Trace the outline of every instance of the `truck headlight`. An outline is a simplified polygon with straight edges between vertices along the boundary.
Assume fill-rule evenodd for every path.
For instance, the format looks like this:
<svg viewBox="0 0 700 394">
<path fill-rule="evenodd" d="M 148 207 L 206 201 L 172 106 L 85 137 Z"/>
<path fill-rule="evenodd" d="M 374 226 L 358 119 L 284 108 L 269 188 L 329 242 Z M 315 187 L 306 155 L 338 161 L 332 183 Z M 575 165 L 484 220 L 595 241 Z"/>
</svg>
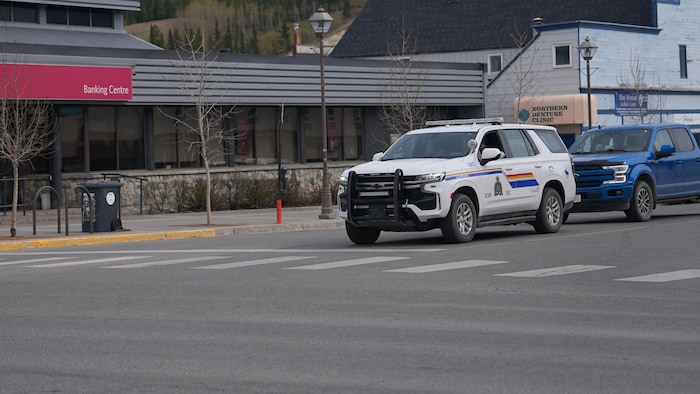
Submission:
<svg viewBox="0 0 700 394">
<path fill-rule="evenodd" d="M 339 184 L 345 186 L 347 185 L 348 181 L 348 177 L 345 175 L 341 175 L 339 179 Z"/>
<path fill-rule="evenodd" d="M 441 173 L 435 173 L 419 175 L 416 176 L 416 181 L 419 182 L 427 183 L 440 182 L 445 179 L 445 173 L 443 172 Z"/>
<path fill-rule="evenodd" d="M 615 165 L 613 166 L 603 166 L 604 169 L 609 169 L 613 170 L 613 179 L 602 182 L 605 184 L 611 184 L 624 183 L 628 180 L 626 175 L 630 165 Z"/>
</svg>

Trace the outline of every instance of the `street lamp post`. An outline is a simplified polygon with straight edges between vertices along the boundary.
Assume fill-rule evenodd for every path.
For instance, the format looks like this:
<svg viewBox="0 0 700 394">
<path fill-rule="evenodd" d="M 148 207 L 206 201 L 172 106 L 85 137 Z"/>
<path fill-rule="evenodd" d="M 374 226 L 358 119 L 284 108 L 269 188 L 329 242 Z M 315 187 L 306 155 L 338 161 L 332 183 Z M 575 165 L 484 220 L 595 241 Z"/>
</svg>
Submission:
<svg viewBox="0 0 700 394">
<path fill-rule="evenodd" d="M 322 180 L 321 209 L 320 219 L 332 219 L 335 217 L 332 210 L 332 203 L 328 170 L 328 151 L 327 128 L 327 118 L 325 98 L 325 81 L 324 58 L 324 46 L 323 37 L 324 33 L 328 33 L 333 22 L 333 18 L 320 6 L 315 13 L 309 18 L 309 22 L 313 30 L 319 38 L 320 74 L 321 98 L 321 119 L 322 141 L 322 159 L 323 163 Z"/>
<path fill-rule="evenodd" d="M 592 129 L 592 115 L 591 92 L 591 81 L 590 62 L 593 58 L 598 46 L 592 41 L 587 36 L 583 42 L 581 42 L 578 48 L 583 59 L 586 60 L 587 68 L 587 81 L 588 115 L 588 122 L 589 130 Z"/>
</svg>

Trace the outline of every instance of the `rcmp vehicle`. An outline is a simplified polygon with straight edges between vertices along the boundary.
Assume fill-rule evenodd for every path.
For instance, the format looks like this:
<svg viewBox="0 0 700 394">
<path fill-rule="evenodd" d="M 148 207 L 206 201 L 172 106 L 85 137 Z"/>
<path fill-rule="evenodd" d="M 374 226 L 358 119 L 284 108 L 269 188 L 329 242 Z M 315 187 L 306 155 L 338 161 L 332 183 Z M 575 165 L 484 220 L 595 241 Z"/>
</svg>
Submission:
<svg viewBox="0 0 700 394">
<path fill-rule="evenodd" d="M 372 161 L 361 164 L 342 173 L 338 192 L 339 216 L 345 220 L 347 235 L 352 242 L 359 244 L 375 243 L 382 231 L 424 231 L 440 228 L 444 239 L 451 244 L 472 241 L 477 227 L 513 224 L 525 222 L 531 224 L 538 233 L 553 233 L 558 231 L 563 223 L 565 212 L 572 206 L 575 193 L 575 186 L 571 157 L 554 127 L 505 123 L 499 118 L 438 121 L 427 122 L 427 127 L 406 133 L 384 152 L 375 154 Z"/>
</svg>

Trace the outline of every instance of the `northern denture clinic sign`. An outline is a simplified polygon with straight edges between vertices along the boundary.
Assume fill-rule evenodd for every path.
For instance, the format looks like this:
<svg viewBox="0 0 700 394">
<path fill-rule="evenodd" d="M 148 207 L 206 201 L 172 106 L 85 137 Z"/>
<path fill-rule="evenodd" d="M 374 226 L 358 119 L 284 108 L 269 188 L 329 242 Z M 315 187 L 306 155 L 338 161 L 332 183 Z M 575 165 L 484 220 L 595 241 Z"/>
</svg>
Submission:
<svg viewBox="0 0 700 394">
<path fill-rule="evenodd" d="M 16 64 L 0 64 L 0 84 L 4 85 L 3 95 L 8 98 L 59 100 L 116 101 L 126 101 L 131 100 L 133 95 L 132 70 L 128 67 L 110 67 Z"/>
</svg>

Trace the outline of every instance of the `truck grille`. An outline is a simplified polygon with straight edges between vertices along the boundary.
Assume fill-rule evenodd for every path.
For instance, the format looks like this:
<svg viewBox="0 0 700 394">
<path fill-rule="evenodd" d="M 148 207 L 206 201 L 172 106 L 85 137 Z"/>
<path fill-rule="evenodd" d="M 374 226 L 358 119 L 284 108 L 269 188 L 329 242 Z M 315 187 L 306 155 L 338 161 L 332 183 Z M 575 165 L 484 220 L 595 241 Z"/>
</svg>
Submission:
<svg viewBox="0 0 700 394">
<path fill-rule="evenodd" d="M 606 162 L 604 164 L 600 163 L 584 163 L 582 164 L 576 163 L 574 168 L 576 176 L 576 182 L 577 188 L 592 188 L 600 186 L 603 182 L 614 180 L 614 170 L 610 168 L 607 169 L 602 167 L 613 165 L 615 165 L 610 163 Z"/>
</svg>

